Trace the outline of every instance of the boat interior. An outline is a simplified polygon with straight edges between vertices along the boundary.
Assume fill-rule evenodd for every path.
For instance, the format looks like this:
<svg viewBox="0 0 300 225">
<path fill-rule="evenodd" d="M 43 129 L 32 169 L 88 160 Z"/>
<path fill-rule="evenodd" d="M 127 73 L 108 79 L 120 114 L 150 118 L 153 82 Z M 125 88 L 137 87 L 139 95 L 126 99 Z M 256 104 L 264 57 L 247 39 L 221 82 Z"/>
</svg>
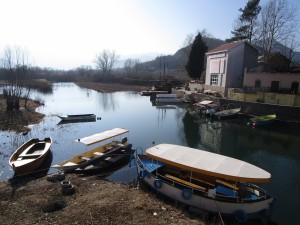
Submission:
<svg viewBox="0 0 300 225">
<path fill-rule="evenodd" d="M 105 160 L 110 161 L 114 161 L 113 156 L 116 155 L 121 154 L 121 153 L 126 151 L 125 147 L 127 144 L 127 138 L 125 138 L 125 139 L 121 141 L 117 141 L 115 140 L 104 145 L 99 146 L 75 156 L 71 159 L 62 163 L 63 166 L 72 166 L 86 162 L 94 159 L 98 159 L 102 158 Z"/>
</svg>

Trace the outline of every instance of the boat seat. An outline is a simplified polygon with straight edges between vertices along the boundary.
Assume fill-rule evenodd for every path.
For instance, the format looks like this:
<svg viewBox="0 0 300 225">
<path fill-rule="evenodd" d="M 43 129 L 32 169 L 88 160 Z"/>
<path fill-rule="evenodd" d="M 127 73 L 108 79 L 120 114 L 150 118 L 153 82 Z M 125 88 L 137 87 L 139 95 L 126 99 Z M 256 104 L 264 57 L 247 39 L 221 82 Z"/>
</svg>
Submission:
<svg viewBox="0 0 300 225">
<path fill-rule="evenodd" d="M 205 184 L 213 187 L 216 185 L 214 184 L 213 184 L 204 180 L 197 178 L 193 178 L 192 176 L 192 180 L 194 180 Z"/>
<path fill-rule="evenodd" d="M 122 155 L 118 155 L 118 156 L 111 158 L 113 157 L 108 157 L 104 160 L 111 162 L 115 162 L 123 157 Z"/>
<path fill-rule="evenodd" d="M 225 181 L 217 179 L 216 182 L 224 185 L 235 190 L 239 190 L 240 189 L 236 186 Z"/>
<path fill-rule="evenodd" d="M 88 161 L 92 159 L 92 158 L 82 156 L 79 158 L 85 161 Z"/>
<path fill-rule="evenodd" d="M 105 153 L 99 152 L 94 152 L 93 154 L 97 156 L 100 156 L 104 154 Z"/>
<path fill-rule="evenodd" d="M 66 163 L 62 166 L 72 166 L 79 165 L 77 163 L 69 162 Z"/>
<path fill-rule="evenodd" d="M 202 190 L 206 190 L 207 189 L 199 185 L 197 185 L 193 183 L 186 181 L 174 176 L 167 174 L 164 176 L 174 181 L 176 181 L 180 183 L 185 184 L 185 185 L 193 188 Z"/>
</svg>

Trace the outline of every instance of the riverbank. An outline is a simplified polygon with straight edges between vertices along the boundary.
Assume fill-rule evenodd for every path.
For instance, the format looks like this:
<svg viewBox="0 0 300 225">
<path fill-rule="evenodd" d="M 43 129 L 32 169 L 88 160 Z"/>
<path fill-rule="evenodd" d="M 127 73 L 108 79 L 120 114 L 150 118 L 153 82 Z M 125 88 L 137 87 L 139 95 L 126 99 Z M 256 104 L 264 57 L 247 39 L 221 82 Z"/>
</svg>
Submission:
<svg viewBox="0 0 300 225">
<path fill-rule="evenodd" d="M 19 111 L 7 112 L 6 109 L 6 101 L 3 97 L 3 95 L 0 95 L 0 130 L 3 131 L 13 131 L 19 133 L 25 133 L 29 131 L 30 129 L 28 125 L 40 123 L 44 117 L 44 115 L 40 113 L 36 112 L 36 108 L 42 105 L 40 102 L 32 100 L 28 100 L 26 108 L 25 105 L 25 101 L 23 98 L 20 102 L 20 109 Z"/>
<path fill-rule="evenodd" d="M 114 83 L 109 83 L 91 82 L 76 82 L 76 83 L 78 86 L 94 90 L 98 92 L 106 93 L 120 91 L 134 91 L 139 92 L 142 90 L 147 90 L 151 88 L 152 87 L 147 86 L 133 85 L 122 84 Z"/>
<path fill-rule="evenodd" d="M 1 220 L 0 224 L 23 224 L 104 224 L 181 224 L 185 225 L 200 224 L 222 224 L 217 217 L 211 217 L 204 213 L 201 214 L 189 212 L 184 206 L 167 201 L 156 194 L 147 190 L 142 190 L 142 188 L 130 187 L 127 185 L 109 182 L 96 176 L 84 176 L 73 174 L 67 174 L 66 179 L 74 185 L 75 193 L 71 195 L 62 195 L 60 182 L 53 182 L 47 181 L 46 177 L 38 178 L 26 178 L 0 182 L 0 214 Z M 210 222 L 201 222 L 205 220 Z"/>
</svg>

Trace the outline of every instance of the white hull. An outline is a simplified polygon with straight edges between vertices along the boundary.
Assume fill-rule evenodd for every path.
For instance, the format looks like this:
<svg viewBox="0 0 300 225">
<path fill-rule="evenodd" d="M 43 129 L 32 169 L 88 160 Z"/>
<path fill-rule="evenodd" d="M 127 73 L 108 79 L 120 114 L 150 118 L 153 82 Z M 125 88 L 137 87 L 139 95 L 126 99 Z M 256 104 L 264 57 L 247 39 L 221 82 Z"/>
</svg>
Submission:
<svg viewBox="0 0 300 225">
<path fill-rule="evenodd" d="M 238 202 L 232 203 L 230 202 L 218 201 L 214 199 L 197 195 L 192 192 L 190 200 L 185 200 L 182 196 L 182 190 L 164 182 L 161 188 L 157 189 L 154 185 L 156 178 L 152 176 L 150 178 L 146 177 L 142 180 L 147 184 L 162 194 L 185 204 L 210 212 L 216 213 L 220 213 L 226 215 L 234 215 L 237 210 L 242 210 L 250 217 L 254 217 L 258 214 L 264 210 L 268 210 L 274 199 L 270 198 L 263 201 L 247 203 L 245 202 Z"/>
</svg>

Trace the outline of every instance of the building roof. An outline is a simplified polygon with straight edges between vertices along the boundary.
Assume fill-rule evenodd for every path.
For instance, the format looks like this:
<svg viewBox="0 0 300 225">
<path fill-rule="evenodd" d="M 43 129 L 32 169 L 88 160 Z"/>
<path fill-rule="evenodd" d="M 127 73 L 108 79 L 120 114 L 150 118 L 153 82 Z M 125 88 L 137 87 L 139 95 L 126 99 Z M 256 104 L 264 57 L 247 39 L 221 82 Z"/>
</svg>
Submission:
<svg viewBox="0 0 300 225">
<path fill-rule="evenodd" d="M 217 47 L 213 49 L 212 49 L 205 54 L 210 54 L 222 52 L 228 51 L 232 49 L 241 44 L 246 43 L 254 48 L 252 45 L 245 41 L 235 41 L 233 42 L 224 44 Z"/>
</svg>

